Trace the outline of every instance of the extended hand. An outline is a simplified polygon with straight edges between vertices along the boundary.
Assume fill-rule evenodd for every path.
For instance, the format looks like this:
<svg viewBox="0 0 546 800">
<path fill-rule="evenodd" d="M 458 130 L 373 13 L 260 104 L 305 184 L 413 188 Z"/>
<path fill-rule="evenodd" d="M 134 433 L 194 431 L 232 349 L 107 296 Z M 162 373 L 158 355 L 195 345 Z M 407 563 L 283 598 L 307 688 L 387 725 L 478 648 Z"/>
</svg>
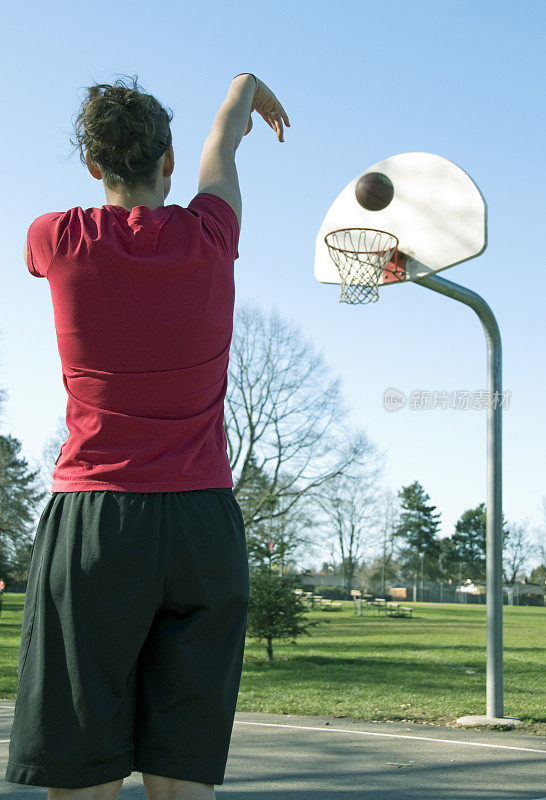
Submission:
<svg viewBox="0 0 546 800">
<path fill-rule="evenodd" d="M 289 118 L 280 102 L 273 93 L 261 80 L 257 79 L 257 86 L 252 105 L 251 111 L 257 111 L 276 133 L 280 142 L 284 142 L 283 133 L 283 120 L 289 128 L 290 126 Z M 252 130 L 252 116 L 250 115 L 248 124 L 244 135 L 246 135 Z"/>
</svg>

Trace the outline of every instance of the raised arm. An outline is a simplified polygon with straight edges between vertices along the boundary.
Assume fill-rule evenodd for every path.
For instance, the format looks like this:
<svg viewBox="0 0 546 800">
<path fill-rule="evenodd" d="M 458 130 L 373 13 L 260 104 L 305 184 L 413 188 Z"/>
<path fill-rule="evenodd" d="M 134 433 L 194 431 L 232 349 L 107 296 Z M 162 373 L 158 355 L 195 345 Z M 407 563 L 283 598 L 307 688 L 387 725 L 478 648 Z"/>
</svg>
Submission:
<svg viewBox="0 0 546 800">
<path fill-rule="evenodd" d="M 216 115 L 210 132 L 205 142 L 200 163 L 198 185 L 198 193 L 205 192 L 217 195 L 227 202 L 235 212 L 240 226 L 242 215 L 242 203 L 235 161 L 235 152 L 244 136 L 252 130 L 252 121 L 251 112 L 256 110 L 276 133 L 280 142 L 284 141 L 283 134 L 283 121 L 290 126 L 288 117 L 283 107 L 268 87 L 260 80 L 249 74 L 243 74 L 233 79 L 225 99 Z"/>
</svg>

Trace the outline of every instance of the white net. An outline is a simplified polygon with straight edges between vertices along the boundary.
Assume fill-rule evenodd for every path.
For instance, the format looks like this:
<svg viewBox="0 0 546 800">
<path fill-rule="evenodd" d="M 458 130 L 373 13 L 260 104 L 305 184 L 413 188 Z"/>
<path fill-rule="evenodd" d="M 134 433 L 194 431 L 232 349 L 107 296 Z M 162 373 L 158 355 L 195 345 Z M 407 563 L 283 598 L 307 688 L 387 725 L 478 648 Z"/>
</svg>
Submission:
<svg viewBox="0 0 546 800">
<path fill-rule="evenodd" d="M 352 228 L 333 231 L 324 237 L 331 257 L 338 269 L 341 281 L 341 291 L 339 301 L 354 304 L 373 302 L 378 301 L 378 286 L 384 269 L 393 257 L 398 245 L 398 239 L 393 235 L 386 232 L 372 229 Z"/>
</svg>

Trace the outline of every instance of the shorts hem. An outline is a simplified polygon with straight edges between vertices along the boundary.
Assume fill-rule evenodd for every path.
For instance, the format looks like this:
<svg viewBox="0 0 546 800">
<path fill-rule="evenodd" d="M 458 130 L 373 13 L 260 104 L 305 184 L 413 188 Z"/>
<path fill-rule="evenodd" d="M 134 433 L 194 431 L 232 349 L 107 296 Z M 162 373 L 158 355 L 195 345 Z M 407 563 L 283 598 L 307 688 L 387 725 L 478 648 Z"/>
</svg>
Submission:
<svg viewBox="0 0 546 800">
<path fill-rule="evenodd" d="M 190 762 L 185 762 L 179 759 L 172 759 L 157 753 L 139 751 L 141 752 L 135 756 L 133 770 L 179 780 L 184 780 L 213 785 L 223 785 L 225 770 L 225 765 L 221 766 L 210 764 Z"/>
<path fill-rule="evenodd" d="M 84 788 L 110 782 L 128 777 L 133 770 L 133 753 L 93 767 L 60 768 L 53 773 L 51 766 L 45 767 L 34 764 L 26 764 L 8 760 L 5 780 L 9 782 L 51 788 L 62 788 L 73 789 Z"/>
</svg>

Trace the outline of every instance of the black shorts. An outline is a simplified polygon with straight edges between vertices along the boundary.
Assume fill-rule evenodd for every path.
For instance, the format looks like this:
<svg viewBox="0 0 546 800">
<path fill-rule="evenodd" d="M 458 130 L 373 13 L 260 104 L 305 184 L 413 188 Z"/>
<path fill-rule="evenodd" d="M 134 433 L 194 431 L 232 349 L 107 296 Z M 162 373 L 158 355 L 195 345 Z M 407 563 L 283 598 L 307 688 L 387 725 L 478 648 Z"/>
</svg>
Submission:
<svg viewBox="0 0 546 800">
<path fill-rule="evenodd" d="M 82 788 L 118 780 L 136 771 L 207 784 L 223 784 L 241 676 L 249 596 L 249 575 L 245 530 L 241 510 L 230 487 L 177 492 L 133 493 L 114 491 L 81 491 L 53 493 L 40 516 L 34 543 L 23 617 L 17 691 L 6 781 L 55 788 Z"/>
</svg>

